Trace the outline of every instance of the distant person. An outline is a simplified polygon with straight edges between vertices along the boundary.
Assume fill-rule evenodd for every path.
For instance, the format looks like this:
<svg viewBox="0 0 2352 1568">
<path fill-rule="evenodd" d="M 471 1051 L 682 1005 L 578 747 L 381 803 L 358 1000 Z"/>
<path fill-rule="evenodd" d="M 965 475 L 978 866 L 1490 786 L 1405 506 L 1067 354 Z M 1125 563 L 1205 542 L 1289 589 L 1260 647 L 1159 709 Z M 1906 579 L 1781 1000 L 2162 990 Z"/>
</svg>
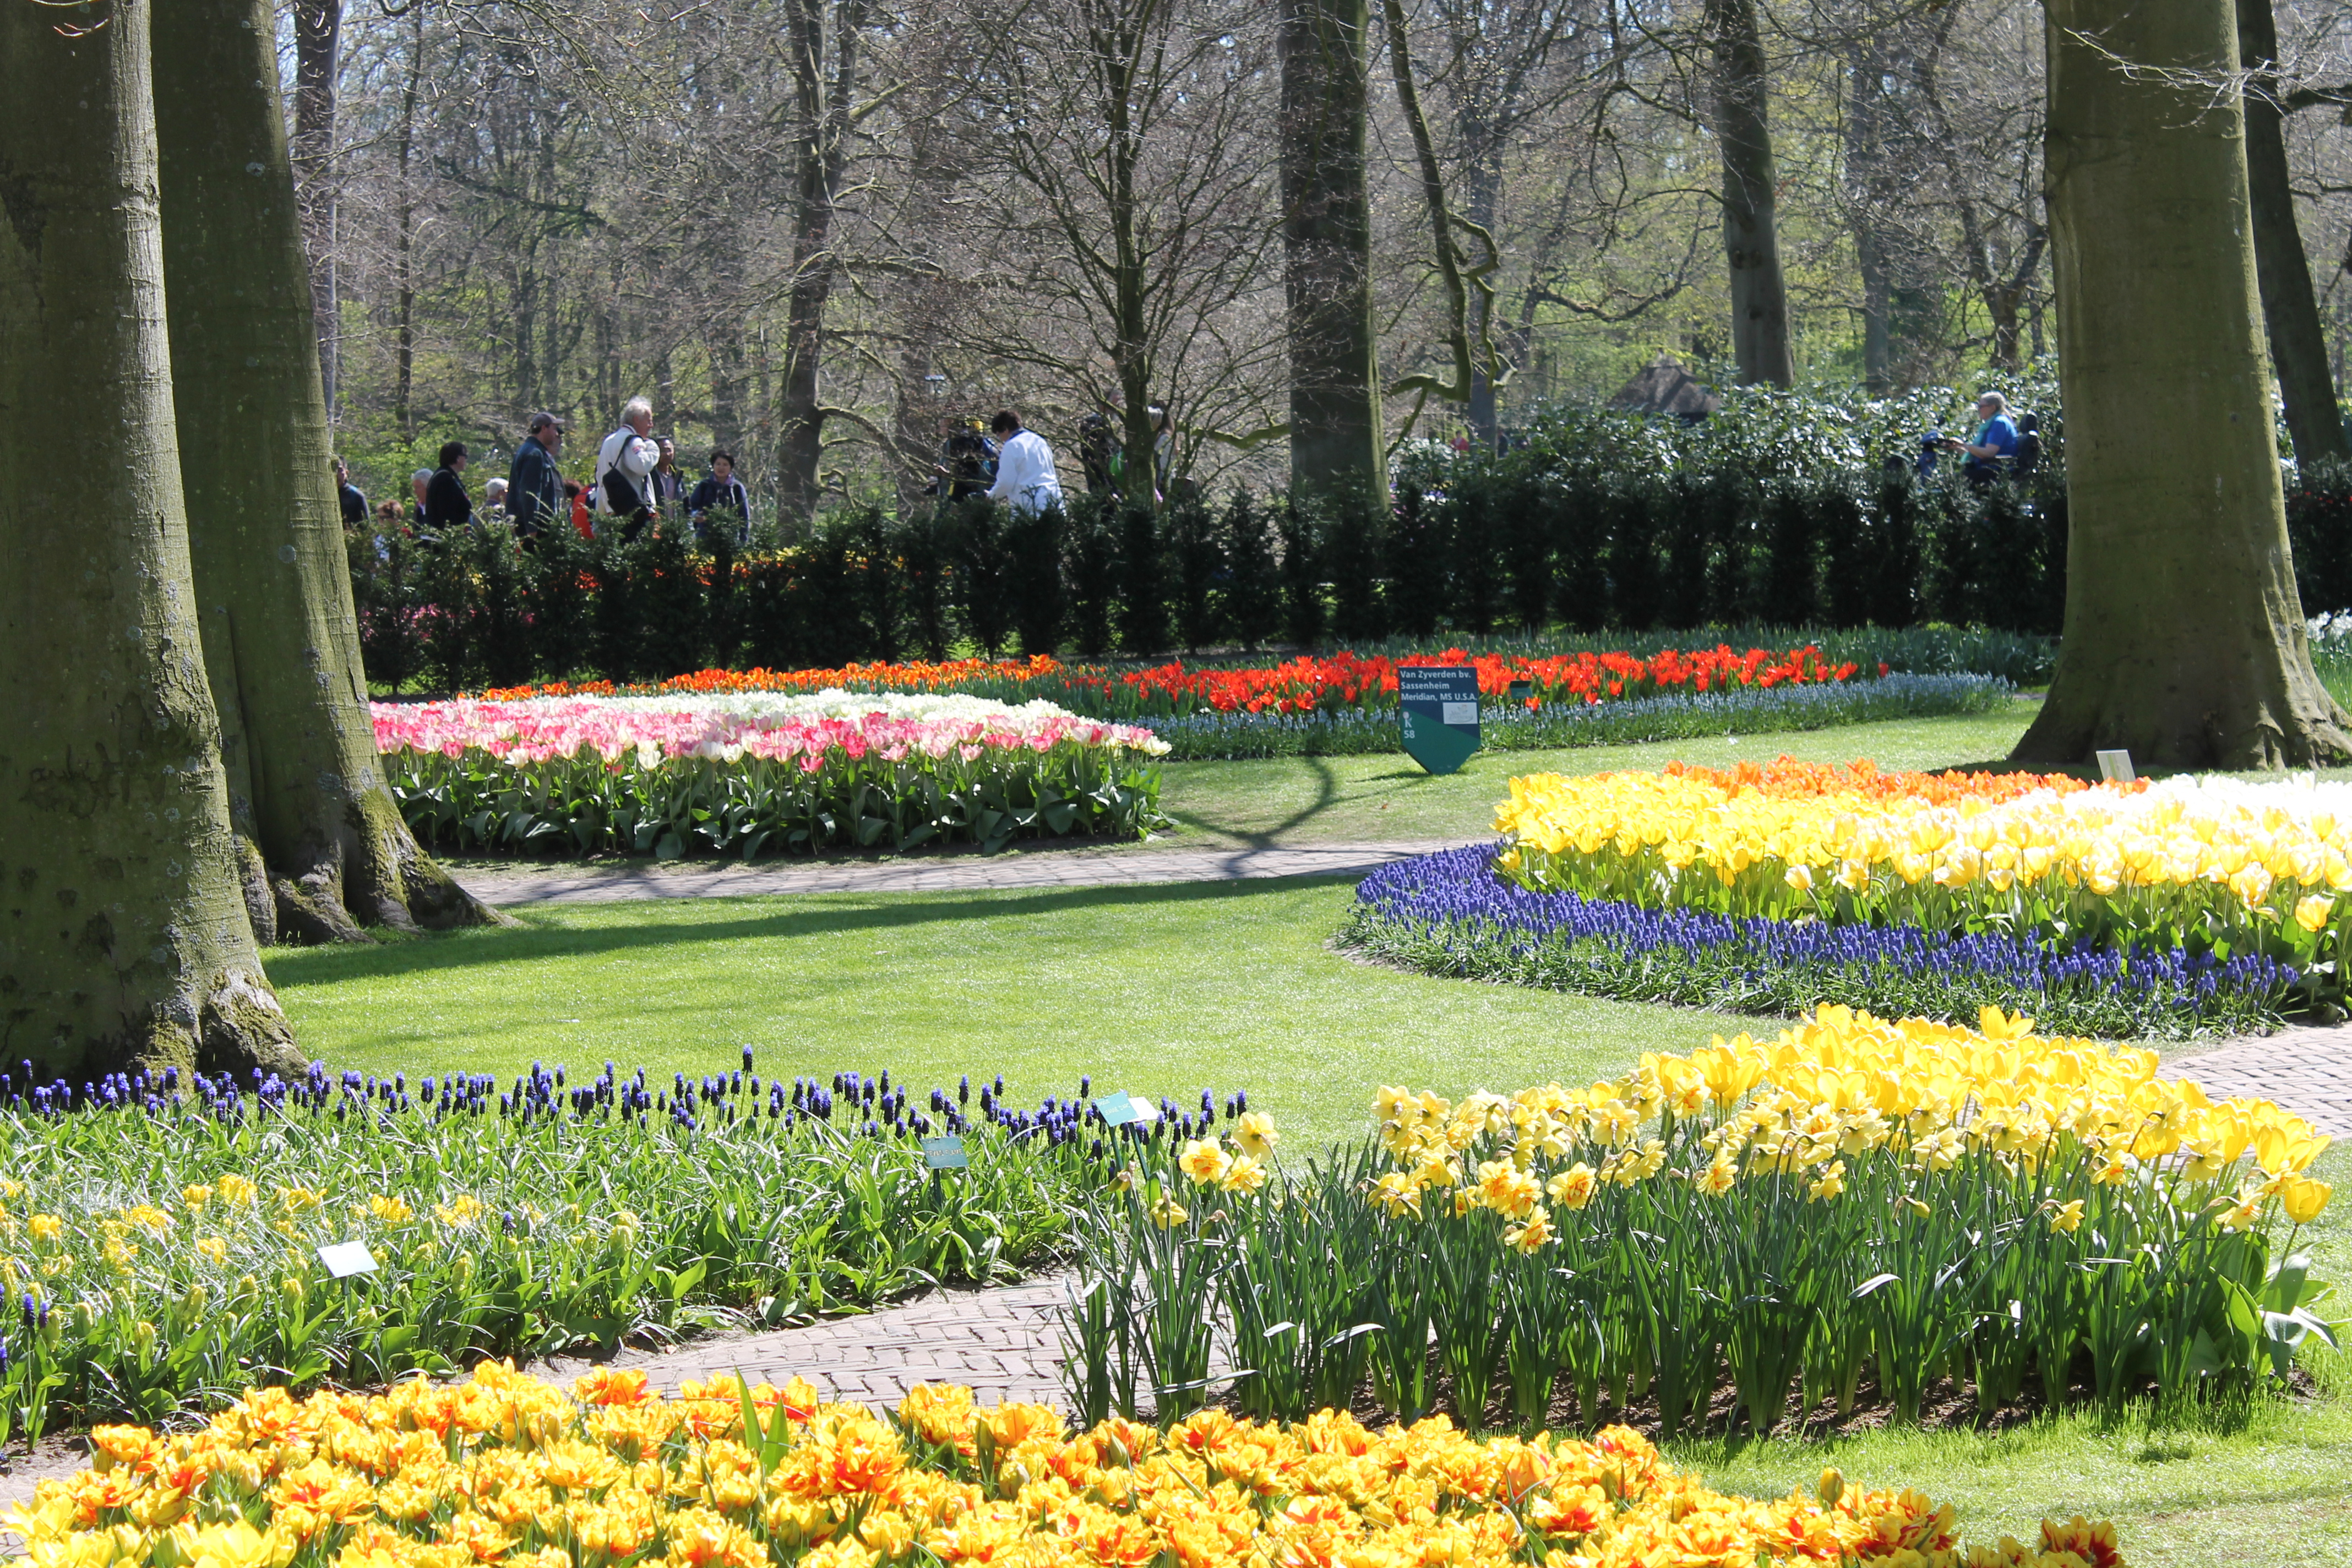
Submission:
<svg viewBox="0 0 2352 1568">
<path fill-rule="evenodd" d="M 365 496 L 352 481 L 347 463 L 340 458 L 332 459 L 332 471 L 337 486 L 341 520 L 348 528 L 366 528 L 369 521 L 369 507 Z"/>
<path fill-rule="evenodd" d="M 507 499 L 509 491 L 509 482 L 505 478 L 492 477 L 485 482 L 485 510 L 495 521 L 503 522 L 507 517 Z"/>
<path fill-rule="evenodd" d="M 563 479 L 557 462 L 565 428 L 564 422 L 551 413 L 541 412 L 531 416 L 526 439 L 517 447 L 508 475 L 508 510 L 519 536 L 528 542 L 567 513 Z"/>
<path fill-rule="evenodd" d="M 686 500 L 687 488 L 683 476 L 677 466 L 677 451 L 674 438 L 665 436 L 657 439 L 659 458 L 650 477 L 651 503 L 656 511 L 675 516 Z"/>
<path fill-rule="evenodd" d="M 1967 454 L 1962 475 L 1973 488 L 1987 488 L 2008 475 L 2021 439 L 2016 425 L 2008 417 L 2006 398 L 1999 392 L 1987 392 L 1979 398 L 1976 408 L 1980 420 L 1974 441 L 1962 441 L 1955 437 L 1945 438 L 1946 448 Z"/>
<path fill-rule="evenodd" d="M 1025 428 L 1017 412 L 1009 409 L 999 411 L 990 425 L 997 444 L 997 476 L 987 494 L 990 500 L 1007 504 L 1016 512 L 1039 513 L 1063 501 L 1053 450 L 1041 436 Z"/>
<path fill-rule="evenodd" d="M 599 519 L 613 519 L 623 542 L 633 542 L 657 512 L 651 496 L 650 478 L 661 456 L 656 443 L 649 437 L 653 413 L 648 400 L 635 396 L 624 405 L 621 425 L 601 443 L 595 467 L 593 511 Z M 600 532 L 606 524 L 599 521 Z"/>
<path fill-rule="evenodd" d="M 2042 450 L 2038 415 L 2030 412 L 2021 415 L 2016 421 L 2019 436 L 2014 462 L 2014 473 L 2020 479 L 2029 476 L 2038 468 Z"/>
<path fill-rule="evenodd" d="M 1087 487 L 1093 493 L 1108 493 L 1117 487 L 1122 452 L 1114 423 L 1107 414 L 1097 411 L 1086 416 L 1079 421 L 1079 457 Z"/>
<path fill-rule="evenodd" d="M 722 449 L 714 449 L 709 453 L 710 474 L 698 484 L 686 504 L 698 540 L 704 537 L 710 526 L 727 526 L 723 520 L 730 513 L 733 520 L 731 531 L 739 543 L 748 543 L 750 503 L 747 487 L 735 476 L 733 454 Z"/>
<path fill-rule="evenodd" d="M 987 493 L 996 475 L 999 447 L 983 434 L 977 420 L 961 420 L 951 416 L 942 421 L 943 437 L 940 455 L 943 461 L 934 466 L 938 476 L 927 492 L 956 501 Z"/>
<path fill-rule="evenodd" d="M 562 485 L 566 508 L 575 531 L 583 539 L 593 539 L 594 535 L 593 520 L 586 487 L 567 479 Z"/>
<path fill-rule="evenodd" d="M 421 528 L 427 526 L 427 491 L 435 470 L 421 468 L 412 475 L 412 485 L 415 500 L 411 520 L 413 527 Z"/>
<path fill-rule="evenodd" d="M 469 525 L 473 519 L 473 504 L 462 476 L 470 459 L 467 447 L 462 442 L 445 442 L 439 452 L 440 468 L 429 476 L 425 499 L 425 526 L 438 533 Z"/>
</svg>

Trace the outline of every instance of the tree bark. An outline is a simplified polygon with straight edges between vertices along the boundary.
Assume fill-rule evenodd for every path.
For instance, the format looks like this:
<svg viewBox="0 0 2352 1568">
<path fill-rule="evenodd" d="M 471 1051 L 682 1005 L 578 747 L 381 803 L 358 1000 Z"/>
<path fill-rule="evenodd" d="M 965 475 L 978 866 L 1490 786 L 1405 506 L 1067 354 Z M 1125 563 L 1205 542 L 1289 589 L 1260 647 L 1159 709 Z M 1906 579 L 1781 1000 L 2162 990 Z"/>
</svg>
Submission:
<svg viewBox="0 0 2352 1568">
<path fill-rule="evenodd" d="M 2253 247 L 2272 361 L 2277 374 L 2282 407 L 2299 463 L 2352 459 L 2346 437 L 2290 184 L 2276 73 L 2277 41 L 2273 0 L 2236 0 L 2241 68 L 2245 71 L 2244 114 Z"/>
<path fill-rule="evenodd" d="M 242 902 L 215 713 L 204 676 L 178 470 L 164 305 L 147 5 L 114 5 L 104 27 L 68 39 L 52 29 L 58 12 L 14 3 L 0 7 L 0 88 L 13 118 L 0 148 L 0 1058 L 79 1078 L 137 1062 L 291 1073 L 304 1065 L 264 972 Z M 307 291 L 300 297 L 301 353 L 311 363 Z"/>
<path fill-rule="evenodd" d="M 822 437 L 824 419 L 819 387 L 824 316 L 839 266 L 831 236 L 848 152 L 848 140 L 860 75 L 859 46 L 866 0 L 835 0 L 829 65 L 825 0 L 789 0 L 787 31 L 800 125 L 795 153 L 797 177 L 792 288 L 789 294 L 778 449 L 780 508 L 786 516 L 812 519 L 821 498 Z"/>
<path fill-rule="evenodd" d="M 1768 79 L 1754 0 L 1706 0 L 1706 19 L 1714 61 L 1717 139 L 1723 175 L 1723 231 L 1728 271 L 1734 350 L 1738 383 L 1792 386 L 1794 372 L 1788 305 L 1777 231 L 1777 173 L 1767 110 Z"/>
<path fill-rule="evenodd" d="M 179 452 L 198 610 L 236 828 L 258 852 L 245 854 L 256 934 L 306 942 L 365 941 L 362 924 L 405 930 L 495 920 L 415 845 L 384 784 L 373 742 L 317 360 L 310 349 L 310 297 L 270 44 L 271 0 L 175 0 L 154 9 L 155 89 L 172 366 L 189 395 L 178 401 Z"/>
<path fill-rule="evenodd" d="M 1284 0 L 1279 37 L 1282 75 L 1281 153 L 1288 344 L 1291 368 L 1290 451 L 1293 484 L 1303 490 L 1385 492 L 1384 441 L 1371 287 L 1370 215 L 1367 172 L 1369 0 Z"/>
<path fill-rule="evenodd" d="M 327 400 L 331 405 L 338 395 L 340 362 L 339 294 L 334 249 L 336 195 L 332 167 L 342 0 L 296 0 L 291 8 L 296 47 L 295 127 L 292 152 L 318 332 L 318 349 Z"/>
<path fill-rule="evenodd" d="M 2298 766 L 2352 755 L 2345 717 L 2315 676 L 2290 558 L 2262 341 L 2240 103 L 2205 87 L 2237 66 L 2231 0 L 2048 0 L 2048 205 L 2053 236 L 2070 508 L 2068 592 L 2061 656 L 2043 710 L 2015 752 L 2021 761 L 2080 763 L 2095 749 L 2126 748 L 2140 763 L 2170 768 Z"/>
</svg>

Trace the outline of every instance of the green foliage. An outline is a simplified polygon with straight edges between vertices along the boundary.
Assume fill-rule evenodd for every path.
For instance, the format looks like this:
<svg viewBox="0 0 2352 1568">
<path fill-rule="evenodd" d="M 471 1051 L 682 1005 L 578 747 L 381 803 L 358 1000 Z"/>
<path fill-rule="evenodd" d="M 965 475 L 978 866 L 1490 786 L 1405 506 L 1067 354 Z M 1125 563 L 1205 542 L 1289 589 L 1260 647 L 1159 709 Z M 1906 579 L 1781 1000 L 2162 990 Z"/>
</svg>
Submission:
<svg viewBox="0 0 2352 1568">
<path fill-rule="evenodd" d="M 67 1086 L 12 1094 L 0 1113 L 0 1177 L 25 1220 L 14 1243 L 0 1406 L 16 1434 L 118 1418 L 154 1424 L 247 1384 L 379 1384 L 415 1372 L 447 1376 L 481 1356 L 540 1356 L 675 1338 L 701 1325 L 786 1323 L 874 1303 L 918 1284 L 998 1278 L 1061 1247 L 1089 1163 L 1078 1142 L 1019 1132 L 1033 1118 L 1001 1107 L 965 1118 L 945 1096 L 912 1111 L 868 1081 L 767 1086 L 747 1069 L 648 1089 L 645 1073 L 572 1083 L 535 1067 L 509 1088 L 482 1077 L 331 1080 L 320 1068 L 291 1086 L 133 1077 L 77 1099 Z M 967 1140 L 969 1170 L 927 1172 L 915 1138 L 952 1126 Z M 367 1244 L 377 1269 L 333 1280 L 315 1249 L 352 1239 Z"/>
</svg>

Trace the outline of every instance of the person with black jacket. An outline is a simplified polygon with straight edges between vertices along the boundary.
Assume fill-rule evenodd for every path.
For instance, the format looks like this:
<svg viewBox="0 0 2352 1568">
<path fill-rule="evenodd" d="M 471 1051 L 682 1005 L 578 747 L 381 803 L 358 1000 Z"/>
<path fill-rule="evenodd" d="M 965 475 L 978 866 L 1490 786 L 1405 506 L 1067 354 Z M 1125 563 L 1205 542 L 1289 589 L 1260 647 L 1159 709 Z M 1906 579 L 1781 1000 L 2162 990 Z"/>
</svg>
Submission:
<svg viewBox="0 0 2352 1568">
<path fill-rule="evenodd" d="M 473 518 L 473 504 L 462 477 L 468 460 L 467 449 L 462 442 L 445 443 L 439 452 L 440 467 L 427 482 L 425 509 L 425 525 L 438 533 L 470 525 Z"/>
<path fill-rule="evenodd" d="M 747 487 L 734 474 L 733 454 L 716 448 L 709 455 L 712 472 L 697 485 L 686 505 L 697 537 L 703 538 L 713 521 L 709 514 L 714 511 L 733 514 L 732 531 L 739 543 L 748 543 L 750 504 Z"/>
<path fill-rule="evenodd" d="M 347 463 L 340 458 L 332 458 L 332 472 L 337 484 L 339 501 L 342 521 L 347 528 L 365 529 L 369 521 L 369 508 L 364 495 L 352 481 Z"/>
<path fill-rule="evenodd" d="M 566 426 L 552 413 L 541 411 L 531 417 L 527 439 L 517 447 L 509 469 L 507 505 L 518 536 L 526 542 L 565 520 L 567 512 L 562 488 L 563 481 L 557 460 Z"/>
</svg>

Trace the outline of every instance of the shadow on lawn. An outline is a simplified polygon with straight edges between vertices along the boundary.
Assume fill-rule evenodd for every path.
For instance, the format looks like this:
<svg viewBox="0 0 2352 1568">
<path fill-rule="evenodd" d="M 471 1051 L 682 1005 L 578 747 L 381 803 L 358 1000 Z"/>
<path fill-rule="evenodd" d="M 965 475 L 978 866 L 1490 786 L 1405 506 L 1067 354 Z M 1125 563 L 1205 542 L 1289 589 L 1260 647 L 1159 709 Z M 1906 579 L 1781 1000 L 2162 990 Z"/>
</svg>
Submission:
<svg viewBox="0 0 2352 1568">
<path fill-rule="evenodd" d="M 272 949 L 265 956 L 273 983 L 312 984 L 457 970 L 522 960 L 593 956 L 678 945 L 909 928 L 959 921 L 1002 921 L 1083 910 L 1250 899 L 1313 884 L 1333 885 L 1351 879 L 1352 872 L 1297 877 L 1058 889 L 1012 889 L 981 894 L 826 893 L 574 906 L 623 914 L 622 921 L 583 927 L 551 923 L 549 907 L 515 910 L 520 926 L 440 933 L 370 947 Z"/>
</svg>

